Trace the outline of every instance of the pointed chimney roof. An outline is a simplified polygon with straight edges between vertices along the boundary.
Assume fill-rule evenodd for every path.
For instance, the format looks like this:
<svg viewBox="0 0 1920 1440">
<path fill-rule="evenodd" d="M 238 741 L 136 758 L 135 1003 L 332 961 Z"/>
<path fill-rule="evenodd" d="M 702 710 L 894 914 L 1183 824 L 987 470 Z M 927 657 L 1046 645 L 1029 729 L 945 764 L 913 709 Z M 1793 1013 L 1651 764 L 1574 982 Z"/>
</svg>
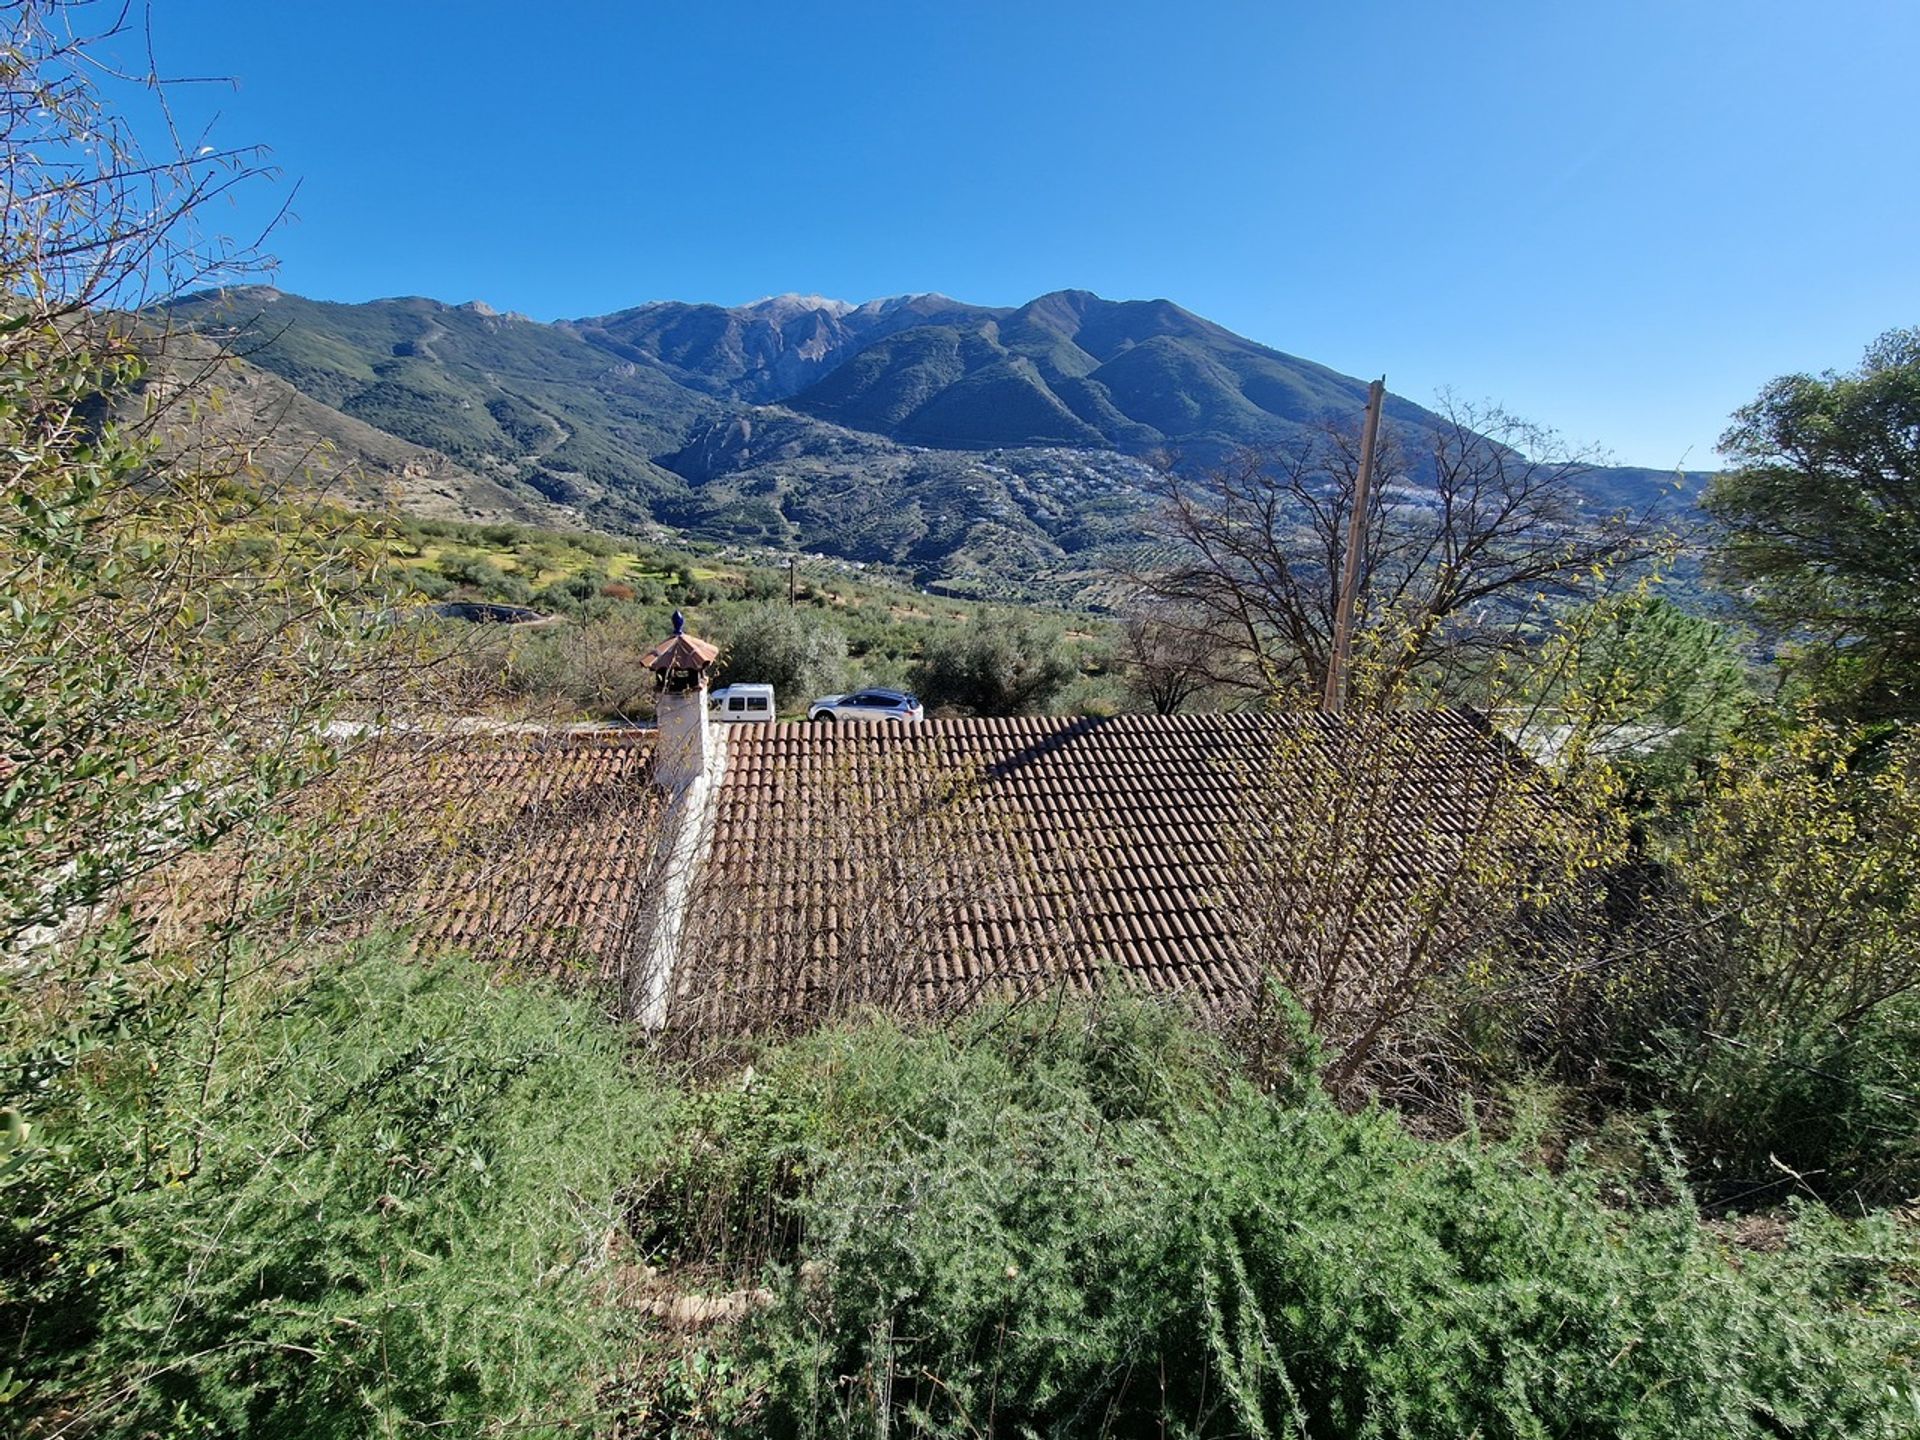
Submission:
<svg viewBox="0 0 1920 1440">
<path fill-rule="evenodd" d="M 718 646 L 686 633 L 684 613 L 676 609 L 673 615 L 674 633 L 671 638 L 655 645 L 644 654 L 642 662 L 646 667 L 663 676 L 671 672 L 701 672 L 717 660 Z"/>
</svg>

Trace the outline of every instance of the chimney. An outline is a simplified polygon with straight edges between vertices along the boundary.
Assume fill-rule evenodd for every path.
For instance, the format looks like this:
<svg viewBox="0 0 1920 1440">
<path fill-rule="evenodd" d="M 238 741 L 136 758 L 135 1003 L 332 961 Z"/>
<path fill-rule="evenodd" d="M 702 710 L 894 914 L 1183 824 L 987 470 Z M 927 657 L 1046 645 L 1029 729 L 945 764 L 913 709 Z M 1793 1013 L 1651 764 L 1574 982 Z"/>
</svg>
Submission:
<svg viewBox="0 0 1920 1440">
<path fill-rule="evenodd" d="M 642 661 L 655 674 L 658 733 L 654 766 L 656 782 L 670 793 L 677 794 L 707 772 L 716 742 L 709 729 L 707 705 L 707 674 L 718 655 L 718 647 L 685 633 L 685 616 L 678 609 L 673 613 L 674 636 L 648 650 Z"/>
</svg>

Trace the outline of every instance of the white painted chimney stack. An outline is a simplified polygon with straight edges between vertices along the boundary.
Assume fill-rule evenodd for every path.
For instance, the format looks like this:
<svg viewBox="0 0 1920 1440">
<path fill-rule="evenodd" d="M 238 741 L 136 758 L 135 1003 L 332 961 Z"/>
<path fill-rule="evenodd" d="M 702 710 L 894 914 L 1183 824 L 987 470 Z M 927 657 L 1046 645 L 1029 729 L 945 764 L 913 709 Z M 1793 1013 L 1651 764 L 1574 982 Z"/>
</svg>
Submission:
<svg viewBox="0 0 1920 1440">
<path fill-rule="evenodd" d="M 649 650 L 643 662 L 656 674 L 656 711 L 658 726 L 654 767 L 656 783 L 670 794 L 677 794 L 710 771 L 717 742 L 708 719 L 708 673 L 718 654 L 718 647 L 687 634 L 683 613 L 674 611 L 674 636 Z"/>
</svg>

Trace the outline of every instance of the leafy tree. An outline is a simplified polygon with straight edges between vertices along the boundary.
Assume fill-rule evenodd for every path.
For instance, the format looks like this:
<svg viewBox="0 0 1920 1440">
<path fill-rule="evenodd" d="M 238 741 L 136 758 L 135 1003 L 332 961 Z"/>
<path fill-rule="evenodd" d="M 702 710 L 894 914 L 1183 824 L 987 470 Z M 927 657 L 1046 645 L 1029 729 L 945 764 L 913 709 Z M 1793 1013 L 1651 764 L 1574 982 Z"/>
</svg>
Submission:
<svg viewBox="0 0 1920 1440">
<path fill-rule="evenodd" d="M 531 601 L 536 607 L 552 612 L 576 612 L 589 600 L 601 592 L 602 578 L 594 573 L 577 573 L 559 577 L 534 593 Z M 633 598 L 629 589 L 628 598 Z"/>
<path fill-rule="evenodd" d="M 1672 793 L 1685 784 L 1695 769 L 1724 747 L 1757 701 L 1749 667 L 1726 626 L 1686 612 L 1660 595 L 1637 593 L 1599 601 L 1562 622 L 1567 654 L 1554 660 L 1555 714 L 1578 716 L 1584 728 L 1583 740 L 1651 791 Z"/>
<path fill-rule="evenodd" d="M 224 441 L 189 424 L 218 370 L 175 371 L 166 340 L 110 309 L 233 270 L 245 257 L 196 244 L 188 221 L 195 209 L 246 174 L 245 151 L 144 156 L 93 87 L 96 39 L 68 28 L 80 10 L 33 3 L 17 10 L 14 34 L 0 52 L 0 292 L 10 297 L 0 335 L 0 448 L 7 456 L 0 524 L 0 802 L 0 952 L 52 932 L 185 847 L 209 845 L 333 762 L 325 721 L 343 704 L 376 708 L 389 673 L 365 641 L 367 599 L 353 594 L 350 527 L 309 516 L 290 535 L 251 487 L 247 442 Z"/>
<path fill-rule="evenodd" d="M 722 648 L 720 668 L 722 682 L 740 681 L 773 684 L 777 697 L 790 704 L 811 695 L 836 690 L 844 679 L 848 645 L 842 631 L 804 615 L 784 604 L 762 603 L 754 605 L 729 623 Z"/>
<path fill-rule="evenodd" d="M 439 574 L 452 584 L 465 587 L 483 599 L 523 605 L 533 598 L 533 589 L 520 574 L 508 572 L 492 558 L 469 551 L 449 550 L 440 556 L 438 566 Z"/>
<path fill-rule="evenodd" d="M 629 610 L 556 626 L 518 627 L 476 627 L 461 656 L 479 686 L 491 677 L 507 690 L 537 705 L 557 703 L 594 716 L 628 718 L 652 712 L 654 677 L 642 661 L 665 627 L 654 617 Z"/>
<path fill-rule="evenodd" d="M 1780 376 L 1736 415 L 1720 446 L 1733 466 L 1715 479 L 1702 502 L 1722 528 L 1715 556 L 1715 571 L 1774 632 L 1796 642 L 1799 665 L 1832 701 L 1867 718 L 1920 715 L 1920 569 L 1920 328 L 1889 331 L 1870 347 L 1854 372 Z"/>
<path fill-rule="evenodd" d="M 932 637 L 913 671 L 913 685 L 927 706 L 934 708 L 949 707 L 984 716 L 1005 716 L 1040 713 L 1074 680 L 1077 666 L 1061 646 L 1058 635 L 1026 619 L 1000 624 L 974 624 Z"/>
</svg>

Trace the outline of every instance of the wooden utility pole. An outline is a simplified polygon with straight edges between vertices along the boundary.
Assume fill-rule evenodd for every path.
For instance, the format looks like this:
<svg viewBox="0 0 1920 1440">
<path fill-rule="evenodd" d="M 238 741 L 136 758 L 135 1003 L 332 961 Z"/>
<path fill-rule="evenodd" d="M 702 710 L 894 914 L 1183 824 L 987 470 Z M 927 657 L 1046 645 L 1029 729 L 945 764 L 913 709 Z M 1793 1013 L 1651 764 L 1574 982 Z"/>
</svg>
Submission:
<svg viewBox="0 0 1920 1440">
<path fill-rule="evenodd" d="M 1384 396 L 1384 376 L 1370 384 L 1359 468 L 1357 477 L 1330 650 L 1323 712 L 1336 715 L 1342 714 L 1351 646 L 1351 630 L 1367 530 L 1367 518 L 1378 427 Z"/>
<path fill-rule="evenodd" d="M 790 608 L 797 608 L 797 557 L 789 556 L 789 600 Z"/>
</svg>

